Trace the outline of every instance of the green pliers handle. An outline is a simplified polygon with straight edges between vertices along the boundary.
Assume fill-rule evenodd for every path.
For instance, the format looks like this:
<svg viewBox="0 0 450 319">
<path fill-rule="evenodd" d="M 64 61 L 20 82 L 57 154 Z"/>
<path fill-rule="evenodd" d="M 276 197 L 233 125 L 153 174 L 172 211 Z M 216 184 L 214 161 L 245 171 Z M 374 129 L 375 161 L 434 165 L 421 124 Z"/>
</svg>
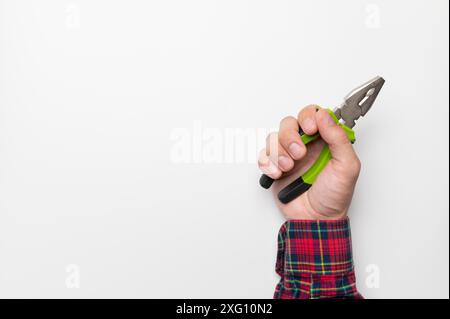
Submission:
<svg viewBox="0 0 450 319">
<path fill-rule="evenodd" d="M 285 204 L 298 197 L 310 188 L 320 173 L 331 158 L 331 153 L 328 145 L 325 145 L 316 161 L 304 174 L 281 190 L 278 195 L 280 201 Z M 331 109 L 327 110 L 336 123 L 343 128 L 350 141 L 353 143 L 355 140 L 355 134 L 353 130 L 340 122 Z M 312 135 L 308 135 L 300 130 L 302 142 L 306 145 L 320 137 L 319 133 Z M 262 175 L 260 179 L 260 185 L 264 188 L 270 188 L 274 180 L 266 175 Z"/>
</svg>

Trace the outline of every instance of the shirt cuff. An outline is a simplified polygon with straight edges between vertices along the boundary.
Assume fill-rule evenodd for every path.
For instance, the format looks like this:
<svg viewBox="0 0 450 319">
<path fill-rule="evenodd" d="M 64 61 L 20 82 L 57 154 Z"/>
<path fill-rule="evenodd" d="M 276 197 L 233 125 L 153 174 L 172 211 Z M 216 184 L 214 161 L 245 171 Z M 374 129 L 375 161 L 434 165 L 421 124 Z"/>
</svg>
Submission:
<svg viewBox="0 0 450 319">
<path fill-rule="evenodd" d="M 356 290 L 353 261 L 349 218 L 335 220 L 289 220 L 282 225 L 278 237 L 278 249 L 276 269 L 281 278 L 274 297 L 282 298 L 283 296 L 303 298 L 348 296 L 359 297 Z"/>
</svg>

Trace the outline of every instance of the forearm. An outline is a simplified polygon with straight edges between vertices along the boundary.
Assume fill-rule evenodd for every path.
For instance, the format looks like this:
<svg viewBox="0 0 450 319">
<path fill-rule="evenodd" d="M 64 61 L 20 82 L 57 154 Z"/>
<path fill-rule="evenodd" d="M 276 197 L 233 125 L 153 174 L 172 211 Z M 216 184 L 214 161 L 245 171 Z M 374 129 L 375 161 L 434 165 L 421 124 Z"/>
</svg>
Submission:
<svg viewBox="0 0 450 319">
<path fill-rule="evenodd" d="M 352 253 L 350 226 L 349 219 L 344 219 L 324 221 L 308 220 L 291 220 L 284 223 L 279 231 L 278 240 L 278 251 L 276 269 L 281 278 L 276 288 L 274 298 L 293 299 L 338 298 L 361 298 L 363 297 L 357 292 Z"/>
</svg>

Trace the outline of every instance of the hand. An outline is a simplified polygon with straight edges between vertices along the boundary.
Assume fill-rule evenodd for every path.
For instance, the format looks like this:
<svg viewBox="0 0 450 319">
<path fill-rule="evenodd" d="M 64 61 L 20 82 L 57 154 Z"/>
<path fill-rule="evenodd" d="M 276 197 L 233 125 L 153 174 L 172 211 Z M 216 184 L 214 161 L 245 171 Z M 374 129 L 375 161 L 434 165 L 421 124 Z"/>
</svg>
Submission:
<svg viewBox="0 0 450 319">
<path fill-rule="evenodd" d="M 336 124 L 326 110 L 322 109 L 316 110 L 317 106 L 311 105 L 300 111 L 297 119 L 291 116 L 283 119 L 280 124 L 279 133 L 271 133 L 267 138 L 266 148 L 262 151 L 258 161 L 261 171 L 276 180 L 272 187 L 275 194 L 303 174 L 312 165 L 319 155 L 326 142 L 329 146 L 332 157 L 308 191 L 287 204 L 283 204 L 276 199 L 277 204 L 287 219 L 307 219 L 311 220 L 338 219 L 345 217 L 349 208 L 357 179 L 359 175 L 361 164 L 344 130 Z M 309 136 L 319 132 L 321 137 L 316 141 L 309 143 L 307 147 L 302 142 L 299 133 L 299 127 Z"/>
</svg>

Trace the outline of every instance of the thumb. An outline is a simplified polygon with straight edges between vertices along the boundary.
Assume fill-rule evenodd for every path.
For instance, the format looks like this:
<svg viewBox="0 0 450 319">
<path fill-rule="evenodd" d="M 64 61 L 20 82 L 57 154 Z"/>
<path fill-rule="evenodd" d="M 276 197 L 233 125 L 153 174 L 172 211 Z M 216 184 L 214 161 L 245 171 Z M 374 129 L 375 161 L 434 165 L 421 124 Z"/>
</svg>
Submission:
<svg viewBox="0 0 450 319">
<path fill-rule="evenodd" d="M 335 122 L 327 111 L 321 108 L 316 114 L 316 119 L 318 126 L 319 133 L 322 138 L 329 146 L 331 152 L 332 158 L 344 164 L 348 164 L 359 161 L 353 148 L 344 130 Z"/>
</svg>

